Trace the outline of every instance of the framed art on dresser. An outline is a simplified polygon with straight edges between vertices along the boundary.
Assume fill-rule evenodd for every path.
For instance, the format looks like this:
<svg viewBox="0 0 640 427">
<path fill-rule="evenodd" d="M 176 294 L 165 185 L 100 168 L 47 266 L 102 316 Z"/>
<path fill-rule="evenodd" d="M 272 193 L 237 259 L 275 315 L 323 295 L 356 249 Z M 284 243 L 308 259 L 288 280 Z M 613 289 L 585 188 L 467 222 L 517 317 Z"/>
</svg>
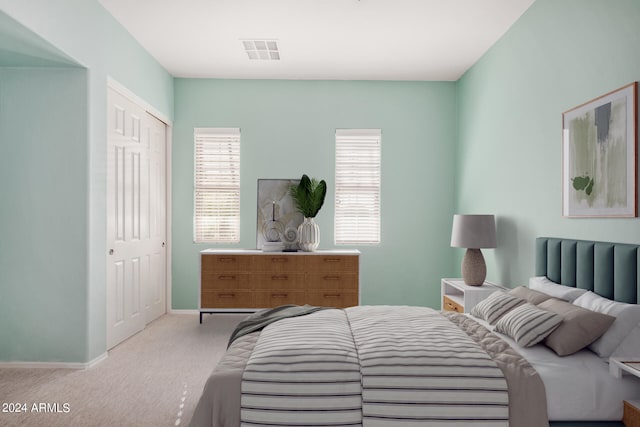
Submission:
<svg viewBox="0 0 640 427">
<path fill-rule="evenodd" d="M 267 250 L 268 245 L 274 247 L 279 251 L 286 249 L 297 248 L 297 228 L 302 223 L 303 217 L 297 210 L 290 193 L 290 186 L 299 184 L 299 179 L 257 179 L 257 214 L 256 249 Z"/>
<path fill-rule="evenodd" d="M 562 171 L 563 217 L 637 217 L 637 81 L 585 103 L 563 113 L 563 127 L 562 150 L 563 166 Z"/>
</svg>

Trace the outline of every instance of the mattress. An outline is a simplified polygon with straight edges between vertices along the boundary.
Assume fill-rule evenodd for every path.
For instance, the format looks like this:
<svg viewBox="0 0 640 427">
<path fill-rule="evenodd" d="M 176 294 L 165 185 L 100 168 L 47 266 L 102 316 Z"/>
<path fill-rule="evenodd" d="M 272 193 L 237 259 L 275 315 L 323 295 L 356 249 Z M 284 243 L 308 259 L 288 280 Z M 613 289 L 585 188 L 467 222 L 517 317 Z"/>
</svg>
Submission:
<svg viewBox="0 0 640 427">
<path fill-rule="evenodd" d="M 524 348 L 516 344 L 514 340 L 507 336 L 494 331 L 494 333 L 508 343 L 512 348 L 525 357 L 536 370 L 542 379 L 546 390 L 548 414 L 551 421 L 620 421 L 623 416 L 623 400 L 640 400 L 640 378 L 630 375 L 624 375 L 620 380 L 610 374 L 608 363 L 591 351 L 586 349 L 569 356 L 559 357 L 549 348 L 541 344 L 528 348 Z M 493 329 L 488 323 L 480 319 L 473 318 L 489 329 Z"/>
</svg>

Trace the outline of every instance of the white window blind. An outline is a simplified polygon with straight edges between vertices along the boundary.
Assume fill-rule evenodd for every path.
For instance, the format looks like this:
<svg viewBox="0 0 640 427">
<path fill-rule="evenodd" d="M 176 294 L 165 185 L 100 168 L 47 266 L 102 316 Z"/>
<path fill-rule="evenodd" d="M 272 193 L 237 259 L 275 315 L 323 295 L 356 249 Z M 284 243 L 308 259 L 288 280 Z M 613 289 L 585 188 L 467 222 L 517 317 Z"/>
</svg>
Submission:
<svg viewBox="0 0 640 427">
<path fill-rule="evenodd" d="M 336 131 L 335 184 L 335 211 L 334 228 L 335 244 L 380 244 L 380 200 L 381 166 L 381 129 L 340 129 Z"/>
<path fill-rule="evenodd" d="M 194 132 L 195 148 L 195 182 L 194 197 L 195 201 L 194 216 L 194 242 L 235 243 L 240 242 L 240 128 L 195 128 Z"/>
</svg>

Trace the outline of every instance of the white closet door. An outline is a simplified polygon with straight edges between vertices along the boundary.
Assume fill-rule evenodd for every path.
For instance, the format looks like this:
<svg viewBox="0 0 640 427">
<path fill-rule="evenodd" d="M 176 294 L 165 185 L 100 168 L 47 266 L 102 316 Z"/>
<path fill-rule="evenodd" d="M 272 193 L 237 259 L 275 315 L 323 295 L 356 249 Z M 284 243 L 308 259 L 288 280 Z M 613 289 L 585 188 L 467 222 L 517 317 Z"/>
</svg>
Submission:
<svg viewBox="0 0 640 427">
<path fill-rule="evenodd" d="M 166 313 L 166 243 L 166 166 L 167 128 L 166 124 L 146 112 L 148 122 L 149 148 L 149 225 L 148 229 L 149 247 L 149 268 L 150 274 L 146 296 L 145 313 L 146 324 Z"/>
<path fill-rule="evenodd" d="M 148 113 L 144 109 L 110 87 L 108 93 L 107 188 L 107 348 L 111 348 L 144 328 L 147 323 L 164 313 L 166 309 L 166 268 L 166 203 L 165 167 L 166 161 L 166 125 Z"/>
</svg>

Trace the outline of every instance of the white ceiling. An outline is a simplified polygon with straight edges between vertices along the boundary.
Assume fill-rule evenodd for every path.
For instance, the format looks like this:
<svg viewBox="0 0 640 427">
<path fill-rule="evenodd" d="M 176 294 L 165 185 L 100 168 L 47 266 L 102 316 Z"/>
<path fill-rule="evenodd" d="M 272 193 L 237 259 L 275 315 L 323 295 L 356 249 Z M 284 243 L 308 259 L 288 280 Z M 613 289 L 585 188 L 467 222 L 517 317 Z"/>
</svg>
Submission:
<svg viewBox="0 0 640 427">
<path fill-rule="evenodd" d="M 535 0 L 134 0 L 98 0 L 173 76 L 181 77 L 272 79 L 408 80 L 455 81 L 489 49 L 532 4 Z M 281 61 L 249 60 L 241 44 L 243 39 L 274 39 L 278 42 Z"/>
</svg>

